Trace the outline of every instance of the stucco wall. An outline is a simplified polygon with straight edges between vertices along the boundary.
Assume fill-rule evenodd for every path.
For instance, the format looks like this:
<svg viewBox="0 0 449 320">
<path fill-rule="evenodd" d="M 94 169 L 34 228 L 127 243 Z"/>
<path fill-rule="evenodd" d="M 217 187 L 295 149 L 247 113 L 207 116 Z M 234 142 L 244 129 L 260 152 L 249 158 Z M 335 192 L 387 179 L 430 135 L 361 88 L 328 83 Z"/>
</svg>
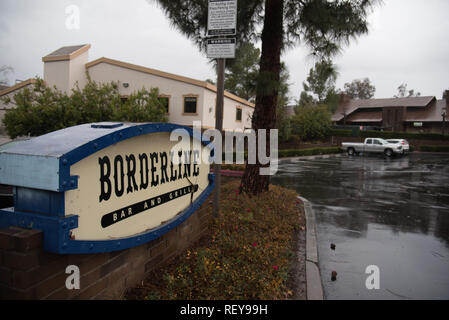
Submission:
<svg viewBox="0 0 449 320">
<path fill-rule="evenodd" d="M 119 90 L 122 95 L 126 96 L 144 87 L 148 89 L 155 87 L 159 88 L 159 94 L 169 96 L 169 122 L 185 125 L 192 126 L 193 121 L 201 121 L 203 127 L 215 127 L 215 115 L 216 93 L 208 89 L 199 86 L 138 71 L 119 66 L 104 63 L 100 63 L 89 68 L 88 70 L 92 80 L 104 83 L 114 81 L 119 83 Z M 243 129 L 246 127 L 251 127 L 251 122 L 247 114 L 252 114 L 253 108 L 244 105 L 232 99 L 225 97 L 223 124 L 223 128 L 227 130 Z M 193 95 L 198 96 L 197 114 L 193 115 L 184 114 L 183 109 L 184 95 Z M 236 106 L 242 107 L 242 122 L 236 121 Z M 126 88 L 123 86 L 124 82 L 130 85 Z"/>
<path fill-rule="evenodd" d="M 192 121 L 201 121 L 203 113 L 203 108 L 201 107 L 204 103 L 204 92 L 206 89 L 193 85 L 178 81 L 156 76 L 146 73 L 133 70 L 126 68 L 105 63 L 101 63 L 88 68 L 89 74 L 92 80 L 101 83 L 107 83 L 113 81 L 119 83 L 119 90 L 120 94 L 127 96 L 136 91 L 142 88 L 150 89 L 155 87 L 159 88 L 159 95 L 169 95 L 169 122 L 185 125 L 192 125 Z M 198 96 L 197 114 L 193 115 L 183 115 L 183 95 L 194 95 Z M 128 83 L 129 87 L 125 88 L 122 84 Z"/>
<path fill-rule="evenodd" d="M 64 92 L 69 92 L 71 88 L 70 87 L 70 61 L 53 61 L 44 63 L 44 80 L 48 86 L 52 88 L 55 86 L 60 90 Z"/>
<path fill-rule="evenodd" d="M 84 87 L 87 81 L 85 66 L 88 61 L 88 51 L 87 51 L 76 57 L 71 60 L 55 61 L 50 61 L 44 62 L 44 80 L 49 87 L 56 86 L 60 90 L 69 94 L 75 86 L 78 81 L 80 88 Z"/>
<path fill-rule="evenodd" d="M 70 89 L 74 88 L 77 82 L 78 82 L 80 88 L 82 88 L 86 85 L 87 81 L 86 72 L 85 66 L 88 61 L 88 50 L 70 61 L 70 67 L 69 65 L 70 70 L 69 89 Z"/>
</svg>

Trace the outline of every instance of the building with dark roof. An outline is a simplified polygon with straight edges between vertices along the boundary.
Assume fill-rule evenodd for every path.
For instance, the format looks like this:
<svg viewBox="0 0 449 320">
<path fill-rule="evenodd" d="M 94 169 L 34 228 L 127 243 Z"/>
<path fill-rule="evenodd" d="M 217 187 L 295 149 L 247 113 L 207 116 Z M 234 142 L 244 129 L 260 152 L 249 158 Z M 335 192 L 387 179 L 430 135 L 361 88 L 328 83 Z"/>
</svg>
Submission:
<svg viewBox="0 0 449 320">
<path fill-rule="evenodd" d="M 339 125 L 373 126 L 392 131 L 419 132 L 427 132 L 442 133 L 445 122 L 449 109 L 449 102 L 447 99 L 437 100 L 435 96 L 380 99 L 352 99 L 346 95 L 342 95 L 339 106 L 333 115 L 332 120 L 334 124 Z M 443 96 L 447 97 L 448 93 Z"/>
</svg>

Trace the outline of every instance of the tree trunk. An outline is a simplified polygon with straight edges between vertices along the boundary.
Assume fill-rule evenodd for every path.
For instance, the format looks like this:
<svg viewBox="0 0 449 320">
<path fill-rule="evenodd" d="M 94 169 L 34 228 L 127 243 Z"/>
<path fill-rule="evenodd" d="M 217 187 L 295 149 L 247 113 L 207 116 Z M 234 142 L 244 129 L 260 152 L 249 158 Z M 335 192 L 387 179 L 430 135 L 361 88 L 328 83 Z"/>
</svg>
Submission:
<svg viewBox="0 0 449 320">
<path fill-rule="evenodd" d="M 257 84 L 256 103 L 255 110 L 253 114 L 252 123 L 253 128 L 257 133 L 259 129 L 266 129 L 267 153 L 270 149 L 270 129 L 274 129 L 276 124 L 276 110 L 278 99 L 278 95 L 281 65 L 280 60 L 283 38 L 283 11 L 284 5 L 283 0 L 265 0 L 265 10 L 264 25 L 262 35 L 262 50 L 261 54 L 259 75 Z M 240 188 L 240 192 L 256 195 L 269 189 L 270 175 L 261 176 L 258 171 L 262 167 L 257 156 L 257 164 L 247 164 L 245 169 Z M 257 149 L 258 147 L 258 137 L 257 139 Z"/>
</svg>

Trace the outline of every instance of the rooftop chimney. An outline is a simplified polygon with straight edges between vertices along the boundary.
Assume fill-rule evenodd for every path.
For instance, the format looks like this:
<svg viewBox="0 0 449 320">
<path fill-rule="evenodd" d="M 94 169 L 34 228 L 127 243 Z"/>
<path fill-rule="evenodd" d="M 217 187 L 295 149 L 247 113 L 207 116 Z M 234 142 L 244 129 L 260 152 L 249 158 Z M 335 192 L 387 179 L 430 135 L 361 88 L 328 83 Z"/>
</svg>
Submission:
<svg viewBox="0 0 449 320">
<path fill-rule="evenodd" d="M 89 43 L 84 45 L 80 45 L 63 47 L 42 58 L 44 65 L 44 80 L 50 88 L 51 87 L 55 86 L 60 90 L 69 93 L 75 86 L 77 82 L 82 89 L 87 82 L 85 66 L 88 61 L 88 52 L 91 46 Z"/>
</svg>

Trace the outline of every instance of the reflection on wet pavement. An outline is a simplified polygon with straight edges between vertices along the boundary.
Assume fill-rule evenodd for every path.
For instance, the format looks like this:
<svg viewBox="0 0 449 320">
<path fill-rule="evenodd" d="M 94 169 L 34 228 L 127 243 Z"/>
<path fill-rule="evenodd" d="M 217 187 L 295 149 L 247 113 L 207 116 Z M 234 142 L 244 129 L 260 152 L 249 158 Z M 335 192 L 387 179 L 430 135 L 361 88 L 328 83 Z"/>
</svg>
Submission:
<svg viewBox="0 0 449 320">
<path fill-rule="evenodd" d="M 290 160 L 280 163 L 278 174 L 272 179 L 273 183 L 296 189 L 303 196 L 313 203 L 316 217 L 320 265 L 325 293 L 327 299 L 449 299 L 449 155 L 412 154 L 406 157 L 389 159 L 381 157 L 347 157 L 312 160 Z M 380 270 L 380 290 L 368 290 L 364 284 L 369 275 L 364 272 L 369 265 L 377 265 Z M 336 282 L 331 281 L 331 273 L 334 269 L 338 272 L 338 278 Z M 336 243 L 336 251 L 330 249 L 330 243 Z"/>
</svg>

